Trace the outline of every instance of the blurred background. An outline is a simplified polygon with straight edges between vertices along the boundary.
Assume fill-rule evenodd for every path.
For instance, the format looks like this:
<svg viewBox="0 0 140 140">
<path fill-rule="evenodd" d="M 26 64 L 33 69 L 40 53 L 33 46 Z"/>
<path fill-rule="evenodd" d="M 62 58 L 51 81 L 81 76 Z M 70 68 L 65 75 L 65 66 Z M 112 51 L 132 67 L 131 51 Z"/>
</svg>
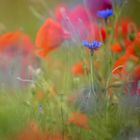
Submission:
<svg viewBox="0 0 140 140">
<path fill-rule="evenodd" d="M 62 2 L 69 3 L 75 1 L 76 3 L 83 0 L 0 0 L 0 31 L 1 33 L 7 31 L 23 30 L 26 33 L 32 36 L 33 40 L 35 38 L 36 32 L 42 23 L 44 21 L 40 20 L 39 13 L 44 19 L 49 15 L 53 15 L 53 7 L 59 3 L 60 5 Z M 129 15 L 139 26 L 140 24 L 140 18 L 137 18 L 140 12 L 140 0 L 128 0 L 128 3 L 127 8 L 123 9 L 124 16 L 128 16 Z"/>
</svg>

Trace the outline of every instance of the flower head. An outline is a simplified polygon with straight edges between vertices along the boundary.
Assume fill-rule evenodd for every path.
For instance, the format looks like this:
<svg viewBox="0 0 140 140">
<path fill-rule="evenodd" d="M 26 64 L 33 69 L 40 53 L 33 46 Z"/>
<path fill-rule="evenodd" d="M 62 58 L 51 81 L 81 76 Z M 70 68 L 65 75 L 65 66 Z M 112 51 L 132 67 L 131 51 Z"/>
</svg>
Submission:
<svg viewBox="0 0 140 140">
<path fill-rule="evenodd" d="M 89 50 L 94 50 L 99 49 L 102 45 L 102 43 L 97 41 L 95 41 L 91 43 L 87 42 L 89 41 L 84 41 L 83 44 L 85 47 L 91 49 Z"/>
<path fill-rule="evenodd" d="M 30 66 L 34 67 L 38 66 L 34 53 L 34 46 L 32 42 L 30 37 L 26 34 L 20 31 L 17 31 L 13 32 L 8 32 L 1 35 L 0 36 L 0 76 L 1 78 L 0 85 L 4 86 L 5 88 L 9 87 L 13 89 L 14 90 L 20 88 L 25 88 L 30 85 L 29 82 L 34 77 L 33 73 L 30 72 L 28 68 L 28 66 Z M 20 82 L 18 81 L 16 77 L 20 77 L 20 79 L 31 79 L 27 82 L 20 80 Z"/>
<path fill-rule="evenodd" d="M 108 9 L 106 10 L 102 10 L 97 12 L 97 16 L 101 17 L 99 18 L 107 19 L 111 16 L 113 16 L 113 10 L 112 9 Z"/>
<path fill-rule="evenodd" d="M 107 30 L 105 28 L 101 28 L 100 32 L 101 32 L 102 41 L 105 42 L 107 39 Z"/>
<path fill-rule="evenodd" d="M 72 66 L 72 74 L 76 76 L 81 76 L 87 73 L 88 69 L 89 68 L 84 68 L 84 64 L 81 62 L 79 63 L 77 63 Z"/>
<path fill-rule="evenodd" d="M 66 6 L 59 6 L 56 10 L 56 18 L 57 20 L 65 30 L 69 33 L 71 40 L 76 41 L 77 39 L 80 40 L 87 39 L 89 35 L 93 34 L 92 33 L 91 30 L 92 32 L 91 28 L 95 28 L 95 25 L 91 25 L 91 20 L 90 22 L 89 14 L 86 8 L 82 5 L 78 5 L 72 8 L 70 8 Z"/>
<path fill-rule="evenodd" d="M 73 112 L 71 117 L 69 118 L 68 123 L 68 124 L 72 124 L 77 125 L 77 126 L 82 128 L 89 129 L 89 125 L 87 124 L 89 124 L 89 120 L 87 115 L 82 113 L 77 112 Z"/>
<path fill-rule="evenodd" d="M 96 16 L 97 11 L 102 10 L 108 9 L 112 9 L 113 5 L 112 4 L 112 0 L 85 0 L 85 3 L 87 7 L 88 8 L 90 13 L 94 20 L 94 18 L 98 16 Z"/>
<path fill-rule="evenodd" d="M 117 43 L 117 42 L 113 44 L 111 49 L 113 53 L 120 53 L 124 50 L 123 49 L 120 44 L 121 43 Z"/>
<path fill-rule="evenodd" d="M 44 57 L 54 50 L 61 46 L 61 45 L 65 40 L 66 39 L 70 38 L 68 37 L 69 35 L 64 31 L 62 26 L 56 21 L 50 18 L 48 19 L 47 19 L 43 26 L 40 29 L 37 34 L 36 41 L 37 51 L 39 55 L 40 56 Z"/>
</svg>

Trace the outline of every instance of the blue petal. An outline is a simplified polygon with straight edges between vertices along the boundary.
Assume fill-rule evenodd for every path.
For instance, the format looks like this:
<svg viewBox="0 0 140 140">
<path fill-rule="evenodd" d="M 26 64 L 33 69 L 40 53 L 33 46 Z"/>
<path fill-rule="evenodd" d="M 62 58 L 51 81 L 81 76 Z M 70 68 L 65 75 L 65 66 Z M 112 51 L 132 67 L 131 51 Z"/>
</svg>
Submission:
<svg viewBox="0 0 140 140">
<path fill-rule="evenodd" d="M 84 46 L 88 48 L 93 50 L 96 49 L 100 48 L 102 45 L 102 43 L 97 41 L 92 42 L 92 43 L 85 41 L 83 41 L 83 46 Z"/>
<path fill-rule="evenodd" d="M 106 19 L 111 16 L 113 16 L 113 10 L 112 9 L 108 10 L 109 9 L 105 10 L 102 10 L 97 12 L 97 16 L 101 17 L 102 18 Z"/>
</svg>

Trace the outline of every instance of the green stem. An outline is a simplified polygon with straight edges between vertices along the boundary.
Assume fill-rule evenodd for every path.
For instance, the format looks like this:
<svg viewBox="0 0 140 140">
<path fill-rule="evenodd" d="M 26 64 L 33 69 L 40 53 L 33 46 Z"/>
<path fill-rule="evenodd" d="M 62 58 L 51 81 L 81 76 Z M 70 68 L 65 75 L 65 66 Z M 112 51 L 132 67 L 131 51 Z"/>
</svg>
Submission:
<svg viewBox="0 0 140 140">
<path fill-rule="evenodd" d="M 94 78 L 93 80 L 94 70 L 94 66 L 93 62 L 94 50 L 91 50 L 90 59 L 90 79 L 91 89 L 91 93 L 95 94 L 93 95 L 96 96 L 94 84 Z"/>
<path fill-rule="evenodd" d="M 115 28 L 118 20 L 122 11 L 120 10 L 118 14 L 117 15 L 117 11 L 116 10 L 116 14 L 113 24 L 113 28 L 110 36 L 110 40 L 108 41 L 106 45 L 108 49 L 106 49 L 106 50 L 105 54 L 106 52 L 105 59 L 106 59 L 110 60 L 108 62 L 108 72 L 107 70 L 108 75 L 107 73 L 108 77 L 106 80 L 107 81 L 106 84 L 105 88 L 106 92 L 105 90 L 106 94 L 106 97 L 108 97 L 108 89 L 107 88 L 109 84 L 109 82 L 112 77 L 112 71 L 113 65 L 112 67 L 113 62 L 111 61 L 114 61 L 113 54 L 112 56 L 111 49 L 111 45 L 114 39 L 115 32 Z M 107 27 L 107 24 L 106 25 Z"/>
<path fill-rule="evenodd" d="M 61 108 L 60 106 L 61 113 L 62 125 L 62 140 L 64 140 L 65 130 L 64 126 L 65 128 L 64 121 L 64 116 L 62 104 L 63 102 L 63 93 L 61 96 Z"/>
</svg>

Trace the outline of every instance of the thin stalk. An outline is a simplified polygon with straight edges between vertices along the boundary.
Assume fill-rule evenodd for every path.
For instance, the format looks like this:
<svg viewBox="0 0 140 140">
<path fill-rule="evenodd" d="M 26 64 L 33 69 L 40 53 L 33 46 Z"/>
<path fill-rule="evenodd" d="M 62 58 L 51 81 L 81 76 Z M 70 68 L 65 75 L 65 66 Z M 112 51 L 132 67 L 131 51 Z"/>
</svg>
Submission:
<svg viewBox="0 0 140 140">
<path fill-rule="evenodd" d="M 80 47 L 81 53 L 80 58 L 81 56 L 81 61 L 83 62 L 83 66 L 86 73 L 88 73 L 88 70 L 87 65 L 85 59 L 86 56 L 84 48 L 82 46 Z M 84 78 L 85 81 L 88 81 L 89 79 L 86 75 Z"/>
<path fill-rule="evenodd" d="M 96 96 L 94 84 L 94 78 L 93 80 L 94 70 L 94 63 L 93 65 L 94 54 L 93 56 L 94 52 L 95 51 L 91 50 L 90 57 L 90 81 L 91 87 L 91 91 L 94 95 L 95 96 Z"/>
<path fill-rule="evenodd" d="M 112 61 L 114 61 L 114 59 L 111 52 L 111 45 L 113 41 L 115 32 L 115 28 L 118 20 L 122 11 L 122 8 L 117 15 L 117 11 L 116 10 L 116 14 L 113 24 L 113 28 L 110 36 L 110 40 L 107 42 L 106 46 L 108 46 L 108 49 L 105 50 L 106 56 L 105 54 L 105 59 L 109 59 L 108 64 L 108 73 L 107 71 L 108 74 L 106 75 L 110 76 L 105 80 L 107 81 L 106 84 L 105 88 L 106 92 L 105 90 L 106 94 L 106 97 L 108 97 L 108 89 L 107 89 L 109 82 L 112 77 L 112 67 L 113 69 L 112 63 L 113 65 Z M 106 23 L 106 27 L 107 29 L 107 25 Z"/>
<path fill-rule="evenodd" d="M 64 140 L 64 134 L 65 136 L 64 127 L 64 118 L 62 106 L 61 107 L 61 112 L 62 124 L 62 140 Z"/>
<path fill-rule="evenodd" d="M 65 129 L 64 126 L 65 128 L 64 123 L 64 114 L 62 105 L 63 101 L 63 95 L 61 95 L 61 108 L 60 106 L 61 115 L 62 127 L 62 140 L 64 140 L 65 130 Z"/>
</svg>

